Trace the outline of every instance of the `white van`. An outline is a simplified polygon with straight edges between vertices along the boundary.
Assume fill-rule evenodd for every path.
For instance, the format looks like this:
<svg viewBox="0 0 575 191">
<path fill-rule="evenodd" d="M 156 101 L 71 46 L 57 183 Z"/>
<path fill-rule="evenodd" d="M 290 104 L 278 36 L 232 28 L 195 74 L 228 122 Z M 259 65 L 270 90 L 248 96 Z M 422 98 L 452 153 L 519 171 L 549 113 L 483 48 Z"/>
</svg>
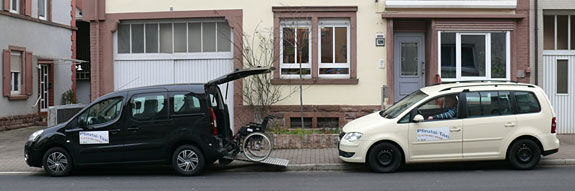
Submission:
<svg viewBox="0 0 575 191">
<path fill-rule="evenodd" d="M 559 142 L 556 136 L 556 121 L 553 109 L 543 90 L 535 85 L 509 82 L 459 82 L 435 85 L 423 88 L 402 99 L 386 110 L 374 113 L 355 120 L 347 124 L 340 135 L 339 156 L 344 162 L 365 163 L 375 172 L 391 172 L 396 170 L 404 163 L 492 160 L 507 160 L 515 169 L 530 169 L 536 166 L 542 156 L 558 152 Z"/>
</svg>

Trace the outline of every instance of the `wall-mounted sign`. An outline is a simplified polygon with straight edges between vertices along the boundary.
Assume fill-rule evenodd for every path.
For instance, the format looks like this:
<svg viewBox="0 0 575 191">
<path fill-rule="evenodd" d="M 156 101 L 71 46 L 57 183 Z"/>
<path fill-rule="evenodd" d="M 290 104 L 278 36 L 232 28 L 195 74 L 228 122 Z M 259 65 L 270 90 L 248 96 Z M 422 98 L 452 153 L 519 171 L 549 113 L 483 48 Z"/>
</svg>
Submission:
<svg viewBox="0 0 575 191">
<path fill-rule="evenodd" d="M 376 46 L 385 46 L 385 34 L 376 34 Z"/>
</svg>

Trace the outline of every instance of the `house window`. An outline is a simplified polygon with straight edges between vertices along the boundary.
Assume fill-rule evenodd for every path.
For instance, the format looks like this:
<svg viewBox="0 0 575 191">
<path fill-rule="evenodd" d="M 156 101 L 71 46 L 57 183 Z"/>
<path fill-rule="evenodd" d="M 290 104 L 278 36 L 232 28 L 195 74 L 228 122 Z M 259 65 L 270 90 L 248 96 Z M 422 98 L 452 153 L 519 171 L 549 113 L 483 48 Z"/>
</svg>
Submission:
<svg viewBox="0 0 575 191">
<path fill-rule="evenodd" d="M 495 79 L 506 80 L 510 78 L 510 35 L 509 31 L 501 32 L 473 33 L 452 32 L 440 31 L 438 36 L 439 38 L 439 54 L 438 58 L 440 64 L 439 71 L 443 81 L 472 80 Z"/>
<path fill-rule="evenodd" d="M 567 94 L 568 92 L 568 85 L 569 81 L 568 74 L 569 68 L 568 64 L 568 60 L 557 60 L 556 78 L 557 82 L 556 84 L 557 88 L 557 93 L 560 94 Z"/>
<path fill-rule="evenodd" d="M 319 78 L 349 78 L 349 70 L 350 66 L 349 57 L 349 21 L 347 20 L 340 21 L 332 20 L 319 21 L 319 58 Z"/>
<path fill-rule="evenodd" d="M 121 54 L 165 53 L 163 54 L 186 53 L 228 52 L 231 52 L 232 36 L 231 29 L 227 22 L 219 21 L 182 21 L 180 22 L 171 22 L 167 23 L 161 22 L 135 22 L 128 24 L 119 24 L 117 34 L 117 52 Z"/>
<path fill-rule="evenodd" d="M 20 0 L 10 0 L 10 12 L 17 13 L 19 13 L 20 7 Z"/>
<path fill-rule="evenodd" d="M 38 1 L 39 11 L 39 18 L 43 20 L 46 20 L 47 18 L 47 1 L 49 0 L 40 0 Z"/>
<path fill-rule="evenodd" d="M 10 94 L 13 95 L 20 95 L 21 93 L 22 75 L 22 67 L 23 57 L 22 52 L 16 51 L 12 51 L 10 55 L 10 61 L 11 85 L 11 89 Z"/>
<path fill-rule="evenodd" d="M 301 74 L 303 78 L 311 78 L 311 35 L 311 21 L 291 21 L 282 21 L 280 31 L 280 40 L 281 54 L 280 58 L 281 76 L 283 78 L 299 78 L 300 74 Z"/>
<path fill-rule="evenodd" d="M 575 50 L 575 15 L 544 15 L 543 22 L 544 31 L 543 32 L 544 50 Z"/>
</svg>

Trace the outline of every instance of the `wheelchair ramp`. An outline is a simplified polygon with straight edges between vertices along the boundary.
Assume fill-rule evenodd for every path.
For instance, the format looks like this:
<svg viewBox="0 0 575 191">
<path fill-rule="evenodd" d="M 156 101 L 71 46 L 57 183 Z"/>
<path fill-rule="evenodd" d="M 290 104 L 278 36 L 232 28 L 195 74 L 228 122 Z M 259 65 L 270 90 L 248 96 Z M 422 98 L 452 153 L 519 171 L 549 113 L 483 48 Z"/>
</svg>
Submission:
<svg viewBox="0 0 575 191">
<path fill-rule="evenodd" d="M 248 159 L 244 156 L 240 154 L 235 160 L 237 160 L 247 162 L 252 162 L 256 163 L 273 165 L 287 167 L 289 163 L 289 160 L 285 159 L 278 158 L 274 158 L 270 157 L 262 161 L 252 161 Z"/>
</svg>

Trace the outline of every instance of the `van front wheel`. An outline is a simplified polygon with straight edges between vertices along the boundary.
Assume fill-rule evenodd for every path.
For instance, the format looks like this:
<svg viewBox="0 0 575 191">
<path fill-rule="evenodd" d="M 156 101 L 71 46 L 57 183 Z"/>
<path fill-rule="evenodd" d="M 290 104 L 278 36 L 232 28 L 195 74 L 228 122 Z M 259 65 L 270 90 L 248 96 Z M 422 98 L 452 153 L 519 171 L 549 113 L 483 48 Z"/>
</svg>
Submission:
<svg viewBox="0 0 575 191">
<path fill-rule="evenodd" d="M 511 145 L 507 155 L 507 160 L 513 168 L 521 170 L 526 170 L 534 168 L 540 160 L 541 156 L 541 150 L 538 145 L 538 144 L 531 140 L 527 139 L 523 139 L 517 141 Z"/>
<path fill-rule="evenodd" d="M 393 144 L 389 143 L 379 143 L 372 148 L 368 155 L 367 162 L 370 169 L 375 172 L 393 172 L 397 170 L 401 166 L 402 160 L 402 154 L 398 147 Z"/>
</svg>

